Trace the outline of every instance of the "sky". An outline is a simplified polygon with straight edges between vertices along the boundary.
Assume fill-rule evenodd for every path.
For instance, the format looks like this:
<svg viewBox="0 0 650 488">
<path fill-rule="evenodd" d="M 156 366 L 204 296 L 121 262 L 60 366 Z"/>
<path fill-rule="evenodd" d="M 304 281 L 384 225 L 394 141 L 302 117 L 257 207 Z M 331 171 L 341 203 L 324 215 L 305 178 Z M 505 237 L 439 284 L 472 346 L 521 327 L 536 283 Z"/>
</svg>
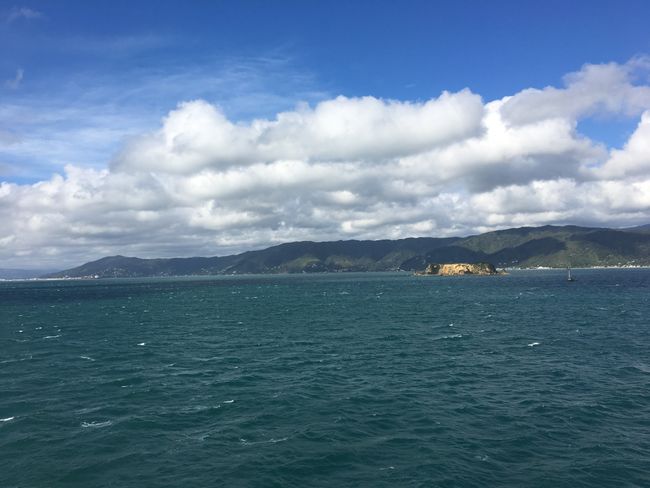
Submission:
<svg viewBox="0 0 650 488">
<path fill-rule="evenodd" d="M 650 223 L 650 3 L 646 1 L 400 1 L 110 1 L 0 1 L 0 267 L 61 269 L 112 254 L 155 257 L 224 255 L 296 240 L 376 239 L 421 236 L 460 236 L 512 227 L 550 224 L 625 227 Z"/>
</svg>

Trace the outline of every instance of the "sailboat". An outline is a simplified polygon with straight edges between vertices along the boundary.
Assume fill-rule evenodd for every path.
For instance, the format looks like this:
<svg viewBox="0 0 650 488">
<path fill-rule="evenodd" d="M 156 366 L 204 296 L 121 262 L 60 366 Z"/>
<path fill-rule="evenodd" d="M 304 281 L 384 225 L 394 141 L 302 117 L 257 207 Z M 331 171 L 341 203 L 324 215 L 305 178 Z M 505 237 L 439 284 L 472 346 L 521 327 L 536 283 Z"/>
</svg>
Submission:
<svg viewBox="0 0 650 488">
<path fill-rule="evenodd" d="M 576 281 L 576 279 L 572 277 L 571 272 L 571 268 L 569 267 L 567 267 L 567 281 L 571 282 Z"/>
</svg>

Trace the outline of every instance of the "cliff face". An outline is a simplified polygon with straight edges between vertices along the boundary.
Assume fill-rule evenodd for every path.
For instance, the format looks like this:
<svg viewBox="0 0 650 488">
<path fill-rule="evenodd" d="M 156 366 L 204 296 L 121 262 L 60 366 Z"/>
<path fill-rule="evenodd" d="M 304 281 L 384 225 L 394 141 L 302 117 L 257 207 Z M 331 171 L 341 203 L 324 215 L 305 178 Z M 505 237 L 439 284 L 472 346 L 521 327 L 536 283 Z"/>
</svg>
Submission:
<svg viewBox="0 0 650 488">
<path fill-rule="evenodd" d="M 428 275 L 453 276 L 460 275 L 493 275 L 498 273 L 495 267 L 489 263 L 474 263 L 476 264 L 462 263 L 438 264 L 433 263 L 428 265 L 424 271 L 419 274 Z"/>
</svg>

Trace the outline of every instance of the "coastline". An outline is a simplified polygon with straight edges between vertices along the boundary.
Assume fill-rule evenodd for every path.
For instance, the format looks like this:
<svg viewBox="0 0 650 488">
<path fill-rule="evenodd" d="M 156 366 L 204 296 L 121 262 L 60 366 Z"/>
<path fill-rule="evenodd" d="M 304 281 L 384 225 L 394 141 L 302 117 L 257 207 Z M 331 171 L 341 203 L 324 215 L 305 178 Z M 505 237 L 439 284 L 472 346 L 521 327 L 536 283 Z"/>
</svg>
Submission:
<svg viewBox="0 0 650 488">
<path fill-rule="evenodd" d="M 31 282 L 70 281 L 84 281 L 132 279 L 146 279 L 153 278 L 157 279 L 176 278 L 192 278 L 264 276 L 331 275 L 342 274 L 347 275 L 355 273 L 358 274 L 377 274 L 382 273 L 409 274 L 412 276 L 438 276 L 407 270 L 374 270 L 360 271 L 356 270 L 354 271 L 334 271 L 300 272 L 291 273 L 287 272 L 277 273 L 231 273 L 209 274 L 171 275 L 141 276 L 89 276 L 79 277 L 35 278 L 6 279 L 0 278 L 0 283 Z M 512 271 L 561 271 L 566 270 L 566 267 L 500 267 L 497 269 L 505 271 L 494 274 L 496 276 L 508 275 Z M 614 270 L 631 269 L 650 269 L 650 265 L 636 265 L 604 266 L 570 266 L 574 270 L 603 270 L 610 269 Z M 482 275 L 467 275 L 470 276 L 484 276 Z"/>
</svg>

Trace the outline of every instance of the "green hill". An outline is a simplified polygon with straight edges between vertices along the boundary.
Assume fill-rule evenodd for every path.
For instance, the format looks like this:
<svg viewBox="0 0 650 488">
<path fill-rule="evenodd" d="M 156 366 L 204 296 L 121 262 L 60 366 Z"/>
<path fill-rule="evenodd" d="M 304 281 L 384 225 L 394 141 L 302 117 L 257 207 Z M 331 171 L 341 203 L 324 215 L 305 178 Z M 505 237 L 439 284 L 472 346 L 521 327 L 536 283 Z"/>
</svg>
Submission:
<svg viewBox="0 0 650 488">
<path fill-rule="evenodd" d="M 144 259 L 120 256 L 106 257 L 72 269 L 50 274 L 45 277 L 131 277 L 266 273 L 416 270 L 424 269 L 428 263 L 489 262 L 501 267 L 536 267 L 540 266 L 563 267 L 650 265 L 650 234 L 647 226 L 621 230 L 572 226 L 542 226 L 502 230 L 464 238 L 411 238 L 398 240 L 314 242 L 309 241 L 288 243 L 261 250 L 223 257 L 203 257 L 160 259 Z"/>
</svg>

